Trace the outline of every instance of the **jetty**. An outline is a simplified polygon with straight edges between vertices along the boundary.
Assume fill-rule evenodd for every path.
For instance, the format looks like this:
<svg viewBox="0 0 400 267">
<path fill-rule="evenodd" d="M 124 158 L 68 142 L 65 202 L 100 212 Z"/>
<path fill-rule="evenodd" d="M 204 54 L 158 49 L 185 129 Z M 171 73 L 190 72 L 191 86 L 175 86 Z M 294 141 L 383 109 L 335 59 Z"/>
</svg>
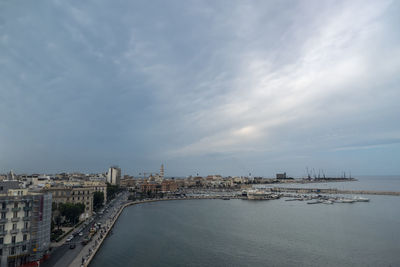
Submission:
<svg viewBox="0 0 400 267">
<path fill-rule="evenodd" d="M 345 190 L 331 189 L 309 188 L 297 188 L 277 187 L 273 187 L 269 189 L 271 192 L 280 193 L 289 193 L 310 194 L 354 194 L 375 195 L 400 196 L 400 192 L 388 191 L 363 190 Z"/>
</svg>

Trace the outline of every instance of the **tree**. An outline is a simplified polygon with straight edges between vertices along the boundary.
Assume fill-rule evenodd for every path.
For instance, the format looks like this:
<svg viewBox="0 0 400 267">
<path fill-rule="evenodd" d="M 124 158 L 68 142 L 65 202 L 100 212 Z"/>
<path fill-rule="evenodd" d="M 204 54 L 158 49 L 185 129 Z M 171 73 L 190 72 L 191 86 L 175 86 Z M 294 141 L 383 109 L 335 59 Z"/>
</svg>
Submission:
<svg viewBox="0 0 400 267">
<path fill-rule="evenodd" d="M 109 183 L 107 183 L 107 201 L 111 201 L 111 200 L 116 197 L 114 196 L 122 190 L 119 186 L 120 185 L 113 185 Z"/>
<path fill-rule="evenodd" d="M 59 215 L 57 216 L 56 216 L 54 220 L 55 220 L 55 225 L 57 225 L 57 229 L 59 229 L 62 221 L 62 219 L 60 215 Z"/>
<path fill-rule="evenodd" d="M 93 210 L 97 211 L 98 210 L 102 208 L 103 206 L 104 200 L 104 196 L 103 192 L 94 192 L 93 199 Z"/>
<path fill-rule="evenodd" d="M 78 219 L 79 221 L 79 216 L 83 213 L 85 209 L 85 205 L 81 203 L 77 203 L 75 204 L 71 203 L 67 203 L 63 204 L 64 203 L 59 203 L 59 210 L 62 216 L 65 216 L 66 220 L 70 222 L 71 223 L 75 224 Z"/>
</svg>

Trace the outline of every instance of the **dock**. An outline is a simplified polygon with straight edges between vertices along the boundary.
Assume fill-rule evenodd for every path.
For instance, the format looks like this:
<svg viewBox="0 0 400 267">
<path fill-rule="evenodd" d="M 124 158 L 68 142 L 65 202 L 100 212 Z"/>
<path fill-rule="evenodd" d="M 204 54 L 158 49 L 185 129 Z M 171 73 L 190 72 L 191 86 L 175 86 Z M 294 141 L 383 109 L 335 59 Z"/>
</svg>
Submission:
<svg viewBox="0 0 400 267">
<path fill-rule="evenodd" d="M 400 196 L 400 192 L 388 191 L 363 190 L 346 190 L 330 189 L 308 188 L 294 188 L 278 187 L 269 188 L 271 192 L 282 193 L 289 193 L 310 194 L 353 194 L 374 195 L 379 195 L 396 196 Z"/>
</svg>

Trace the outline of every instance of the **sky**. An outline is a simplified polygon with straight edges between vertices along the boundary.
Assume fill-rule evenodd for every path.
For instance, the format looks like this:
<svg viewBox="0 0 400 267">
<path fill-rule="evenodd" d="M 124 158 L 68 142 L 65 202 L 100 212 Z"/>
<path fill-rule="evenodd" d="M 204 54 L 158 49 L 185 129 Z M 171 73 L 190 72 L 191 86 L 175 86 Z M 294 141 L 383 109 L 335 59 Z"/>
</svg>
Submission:
<svg viewBox="0 0 400 267">
<path fill-rule="evenodd" d="M 81 172 L 105 172 L 110 165 L 120 165 L 124 174 L 137 175 L 144 172 L 157 172 L 163 162 L 166 176 L 184 176 L 200 174 L 247 175 L 270 177 L 281 171 L 295 177 L 306 176 L 306 168 L 324 171 L 328 175 L 339 175 L 344 171 L 355 175 L 400 174 L 400 18 L 400 1 L 261 0 L 240 1 L 232 0 L 145 1 L 99 0 L 76 1 L 58 0 L 29 1 L 23 0 L 0 0 L 0 172 L 32 173 Z"/>
</svg>

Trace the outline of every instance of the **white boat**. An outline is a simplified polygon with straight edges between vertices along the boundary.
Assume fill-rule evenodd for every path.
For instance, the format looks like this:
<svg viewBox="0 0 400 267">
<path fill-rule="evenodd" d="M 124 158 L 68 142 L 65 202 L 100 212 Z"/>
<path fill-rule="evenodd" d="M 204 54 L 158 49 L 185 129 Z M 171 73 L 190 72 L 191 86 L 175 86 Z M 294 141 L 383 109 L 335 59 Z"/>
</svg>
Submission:
<svg viewBox="0 0 400 267">
<path fill-rule="evenodd" d="M 354 197 L 353 200 L 357 202 L 369 202 L 370 200 L 371 199 L 360 197 Z"/>
<path fill-rule="evenodd" d="M 350 199 L 342 198 L 335 201 L 337 203 L 353 203 L 356 201 L 352 199 Z"/>
</svg>

